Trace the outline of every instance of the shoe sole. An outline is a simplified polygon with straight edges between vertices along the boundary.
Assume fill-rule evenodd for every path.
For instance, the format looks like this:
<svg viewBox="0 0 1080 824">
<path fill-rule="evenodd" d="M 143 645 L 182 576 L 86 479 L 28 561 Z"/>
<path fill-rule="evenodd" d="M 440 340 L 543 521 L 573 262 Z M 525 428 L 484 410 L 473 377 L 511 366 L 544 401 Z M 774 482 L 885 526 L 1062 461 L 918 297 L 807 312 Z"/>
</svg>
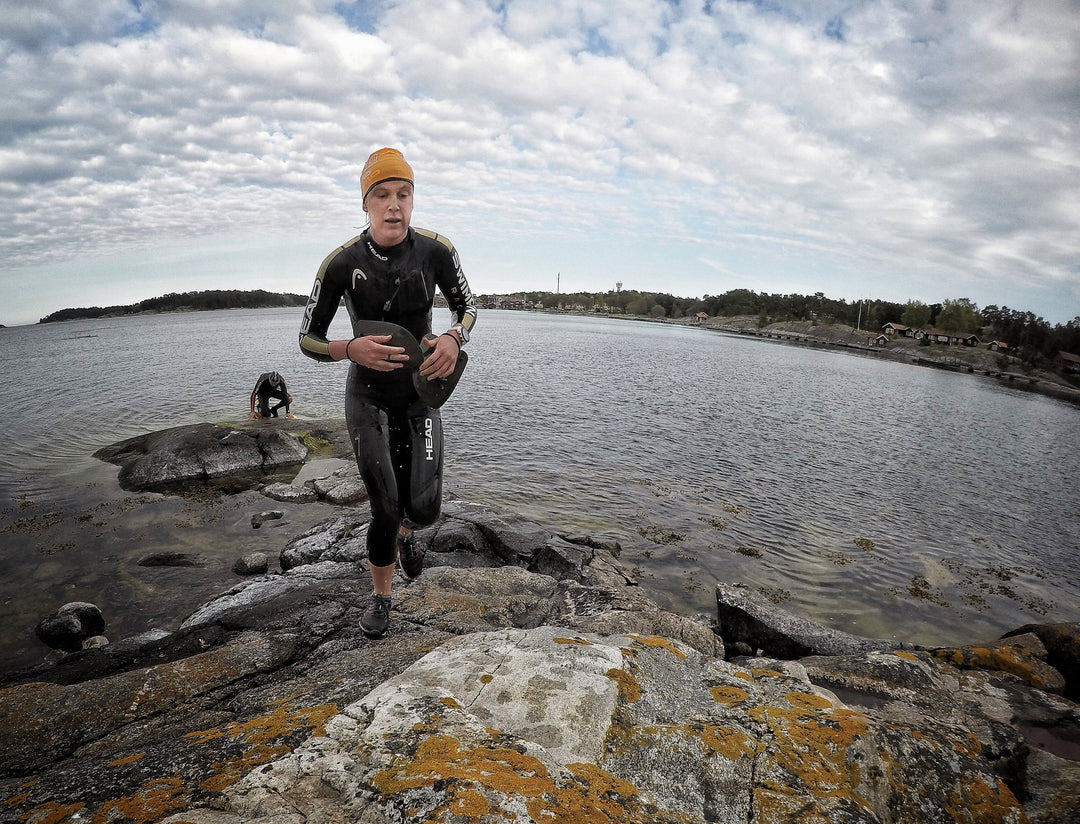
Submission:
<svg viewBox="0 0 1080 824">
<path fill-rule="evenodd" d="M 360 624 L 360 628 L 363 634 L 364 634 L 370 638 L 377 639 L 383 637 L 389 628 L 379 631 L 373 630 L 366 627 L 362 624 Z"/>
</svg>

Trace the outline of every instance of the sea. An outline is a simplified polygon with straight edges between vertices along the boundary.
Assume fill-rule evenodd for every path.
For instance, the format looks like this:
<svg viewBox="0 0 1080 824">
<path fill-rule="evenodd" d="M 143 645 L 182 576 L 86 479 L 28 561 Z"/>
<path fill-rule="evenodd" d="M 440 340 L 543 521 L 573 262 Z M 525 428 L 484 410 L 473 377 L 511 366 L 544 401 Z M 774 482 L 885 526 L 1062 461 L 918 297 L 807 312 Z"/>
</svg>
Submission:
<svg viewBox="0 0 1080 824">
<path fill-rule="evenodd" d="M 589 316 L 490 310 L 480 312 L 463 381 L 444 409 L 447 495 L 519 513 L 563 534 L 589 532 L 614 538 L 645 593 L 680 614 L 713 616 L 718 582 L 750 586 L 781 608 L 851 633 L 933 646 L 989 640 L 1026 623 L 1080 620 L 1080 407 L 983 375 L 947 372 L 838 349 L 814 348 L 683 325 Z M 92 457 L 97 448 L 146 432 L 187 424 L 244 420 L 257 376 L 273 368 L 286 378 L 298 418 L 341 418 L 346 366 L 315 363 L 298 351 L 299 309 L 260 309 L 130 316 L 0 329 L 0 355 L 6 439 L 0 460 L 0 670 L 33 663 L 49 653 L 32 634 L 36 621 L 69 600 L 88 600 L 103 606 L 112 639 L 151 629 L 173 630 L 188 612 L 237 581 L 228 568 L 238 554 L 256 547 L 275 555 L 289 537 L 334 512 L 330 505 L 316 505 L 256 532 L 250 514 L 278 506 L 254 492 L 222 503 L 210 517 L 179 497 L 123 492 L 116 482 L 117 468 Z M 189 566 L 140 566 L 148 553 L 172 553 L 201 561 Z M 346 313 L 341 309 L 330 335 L 349 337 Z M 450 322 L 445 310 L 436 310 L 436 329 Z"/>
</svg>

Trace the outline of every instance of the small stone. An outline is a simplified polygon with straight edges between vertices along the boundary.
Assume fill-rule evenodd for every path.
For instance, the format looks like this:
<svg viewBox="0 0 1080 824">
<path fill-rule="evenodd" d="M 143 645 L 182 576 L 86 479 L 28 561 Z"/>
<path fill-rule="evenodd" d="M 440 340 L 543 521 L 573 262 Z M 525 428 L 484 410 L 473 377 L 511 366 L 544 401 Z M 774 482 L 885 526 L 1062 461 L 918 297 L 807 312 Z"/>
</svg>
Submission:
<svg viewBox="0 0 1080 824">
<path fill-rule="evenodd" d="M 310 503 L 318 500 L 318 496 L 312 487 L 305 484 L 301 485 L 281 483 L 274 483 L 263 488 L 262 494 L 267 497 L 280 502 L 293 503 Z"/>
<path fill-rule="evenodd" d="M 77 651 L 83 648 L 83 643 L 86 639 L 102 634 L 105 628 L 105 623 L 102 613 L 96 605 L 85 602 L 71 602 L 63 606 L 54 613 L 42 619 L 35 628 L 36 636 L 50 648 L 71 652 Z"/>
<path fill-rule="evenodd" d="M 233 566 L 233 571 L 238 575 L 245 576 L 265 574 L 269 568 L 269 559 L 266 553 L 256 551 L 247 554 L 237 559 Z"/>
<path fill-rule="evenodd" d="M 280 519 L 284 517 L 284 512 L 279 510 L 274 510 L 270 511 L 265 511 L 252 516 L 251 521 L 252 527 L 256 529 L 260 528 L 264 521 Z"/>
</svg>

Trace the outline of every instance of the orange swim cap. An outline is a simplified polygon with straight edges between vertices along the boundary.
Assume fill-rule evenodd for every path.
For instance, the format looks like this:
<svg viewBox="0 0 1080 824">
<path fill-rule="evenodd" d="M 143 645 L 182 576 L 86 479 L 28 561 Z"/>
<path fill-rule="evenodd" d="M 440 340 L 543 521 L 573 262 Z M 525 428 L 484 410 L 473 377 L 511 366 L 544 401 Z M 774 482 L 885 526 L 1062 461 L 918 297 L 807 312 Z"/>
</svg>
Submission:
<svg viewBox="0 0 1080 824">
<path fill-rule="evenodd" d="M 413 171 L 399 150 L 391 148 L 381 148 L 372 153 L 367 160 L 362 171 L 361 180 L 363 194 L 365 198 L 372 188 L 380 183 L 392 180 L 403 180 L 413 183 Z"/>
</svg>

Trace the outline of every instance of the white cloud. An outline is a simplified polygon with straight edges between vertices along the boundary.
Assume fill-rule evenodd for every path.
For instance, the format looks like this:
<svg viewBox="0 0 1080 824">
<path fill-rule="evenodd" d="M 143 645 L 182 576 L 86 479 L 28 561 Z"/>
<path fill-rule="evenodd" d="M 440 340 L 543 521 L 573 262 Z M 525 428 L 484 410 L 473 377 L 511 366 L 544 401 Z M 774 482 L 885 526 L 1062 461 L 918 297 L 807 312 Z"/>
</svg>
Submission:
<svg viewBox="0 0 1080 824">
<path fill-rule="evenodd" d="M 0 90 L 10 102 L 0 123 L 0 297 L 30 290 L 31 274 L 70 270 L 78 259 L 145 256 L 140 281 L 163 292 L 187 289 L 183 267 L 154 251 L 232 237 L 220 250 L 222 287 L 256 288 L 262 275 L 231 250 L 287 246 L 308 249 L 314 237 L 346 239 L 361 222 L 356 182 L 366 154 L 379 145 L 401 145 L 419 175 L 417 221 L 453 236 L 479 291 L 550 287 L 551 267 L 569 271 L 585 260 L 594 271 L 579 277 L 607 288 L 619 277 L 636 287 L 690 295 L 739 288 L 933 301 L 960 296 L 1034 311 L 1058 323 L 1080 313 L 1080 153 L 1076 133 L 1080 23 L 1069 0 L 988 0 L 974 5 L 922 2 L 804 3 L 691 2 L 566 0 L 347 3 L 214 0 L 32 4 L 0 0 Z M 69 291 L 52 289 L 12 322 L 27 322 L 65 305 L 101 303 L 83 278 Z M 316 254 L 298 279 L 308 281 L 322 257 Z M 469 249 L 512 259 L 469 259 Z M 535 251 L 514 261 L 515 248 Z"/>
</svg>

